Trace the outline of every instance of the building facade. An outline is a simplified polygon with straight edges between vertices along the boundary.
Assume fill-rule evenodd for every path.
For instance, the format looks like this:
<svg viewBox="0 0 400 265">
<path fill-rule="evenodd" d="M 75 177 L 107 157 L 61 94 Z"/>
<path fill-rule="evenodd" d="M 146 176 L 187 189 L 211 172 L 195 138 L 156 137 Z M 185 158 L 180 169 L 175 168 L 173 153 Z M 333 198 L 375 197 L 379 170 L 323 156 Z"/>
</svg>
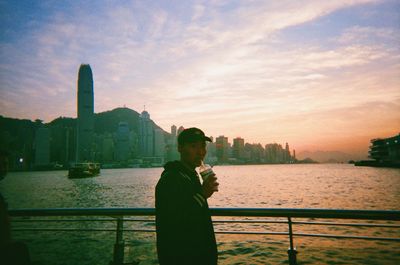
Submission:
<svg viewBox="0 0 400 265">
<path fill-rule="evenodd" d="M 93 78 L 92 71 L 90 65 L 82 64 L 79 69 L 77 87 L 77 141 L 76 160 L 77 162 L 88 161 L 92 160 L 92 143 L 94 128 L 94 103 L 93 82 Z"/>
<path fill-rule="evenodd" d="M 380 139 L 375 139 L 371 140 L 371 144 L 369 152 L 369 157 L 379 162 L 385 163 L 386 162 L 400 164 L 400 134 L 398 135 L 393 137 Z"/>
<path fill-rule="evenodd" d="M 143 157 L 152 157 L 154 154 L 154 127 L 152 122 L 150 118 L 150 114 L 146 111 L 143 111 L 140 116 L 139 127 L 139 143 L 140 155 Z"/>
<path fill-rule="evenodd" d="M 216 138 L 216 154 L 218 161 L 218 163 L 227 163 L 228 161 L 228 147 L 229 149 L 228 141 L 228 137 L 222 136 L 220 136 Z"/>
<path fill-rule="evenodd" d="M 115 136 L 115 161 L 127 161 L 130 157 L 130 132 L 129 127 L 127 122 L 120 122 L 116 133 Z"/>
<path fill-rule="evenodd" d="M 243 138 L 238 137 L 234 139 L 233 140 L 233 158 L 234 158 L 238 160 L 243 160 L 244 158 L 244 149 L 245 143 Z"/>
<path fill-rule="evenodd" d="M 47 128 L 43 127 L 37 129 L 35 137 L 35 166 L 39 166 L 48 165 L 50 164 L 50 130 Z"/>
</svg>

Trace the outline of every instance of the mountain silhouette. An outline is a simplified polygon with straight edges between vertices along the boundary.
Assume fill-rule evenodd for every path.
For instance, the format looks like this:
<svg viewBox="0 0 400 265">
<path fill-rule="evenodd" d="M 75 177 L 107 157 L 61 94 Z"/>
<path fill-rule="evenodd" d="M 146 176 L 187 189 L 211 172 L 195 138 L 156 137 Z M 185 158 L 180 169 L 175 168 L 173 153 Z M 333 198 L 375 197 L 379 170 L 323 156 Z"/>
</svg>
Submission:
<svg viewBox="0 0 400 265">
<path fill-rule="evenodd" d="M 0 149 L 9 153 L 9 163 L 11 169 L 20 168 L 29 168 L 33 163 L 36 143 L 35 137 L 38 128 L 48 128 L 50 132 L 50 160 L 59 162 L 72 161 L 74 157 L 76 145 L 76 133 L 77 119 L 68 117 L 59 117 L 48 123 L 43 123 L 43 121 L 38 119 L 34 121 L 23 119 L 8 118 L 0 115 Z M 94 123 L 94 134 L 101 135 L 107 133 L 112 134 L 116 132 L 120 122 L 127 122 L 130 130 L 139 135 L 140 114 L 134 110 L 127 108 L 115 108 L 115 109 L 95 114 Z M 167 140 L 172 136 L 151 120 L 154 127 L 162 130 Z M 20 158 L 24 158 L 22 162 Z"/>
<path fill-rule="evenodd" d="M 301 159 L 310 158 L 321 163 L 346 163 L 350 160 L 354 159 L 354 155 L 353 155 L 339 151 L 313 151 L 315 152 L 307 151 L 302 151 L 304 152 L 300 152 L 297 154 L 297 158 L 301 160 Z"/>
</svg>

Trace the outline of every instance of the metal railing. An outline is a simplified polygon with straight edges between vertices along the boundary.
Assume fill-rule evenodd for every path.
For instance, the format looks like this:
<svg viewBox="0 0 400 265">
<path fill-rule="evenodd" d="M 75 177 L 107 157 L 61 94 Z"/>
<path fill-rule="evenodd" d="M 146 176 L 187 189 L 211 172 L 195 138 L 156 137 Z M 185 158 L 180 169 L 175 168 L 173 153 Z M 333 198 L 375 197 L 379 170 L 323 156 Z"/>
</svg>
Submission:
<svg viewBox="0 0 400 265">
<path fill-rule="evenodd" d="M 396 242 L 400 242 L 400 237 L 377 237 L 353 235 L 320 234 L 310 233 L 295 233 L 293 227 L 295 225 L 347 226 L 352 227 L 381 227 L 395 229 L 400 229 L 400 224 L 384 223 L 348 223 L 305 221 L 292 221 L 296 218 L 329 219 L 375 220 L 376 221 L 400 221 L 400 211 L 380 210 L 345 210 L 323 209 L 293 209 L 271 208 L 211 208 L 211 215 L 215 217 L 278 217 L 288 219 L 286 220 L 214 220 L 213 223 L 245 223 L 262 224 L 271 223 L 288 225 L 288 230 L 284 232 L 264 231 L 226 231 L 216 230 L 216 234 L 240 234 L 263 235 L 281 235 L 289 237 L 288 259 L 290 265 L 296 265 L 297 253 L 294 243 L 294 237 L 312 237 L 383 241 Z M 9 215 L 16 217 L 76 217 L 87 216 L 108 217 L 100 219 L 41 219 L 43 220 L 17 219 L 12 222 L 82 222 L 105 221 L 112 221 L 116 222 L 116 228 L 108 229 L 103 228 L 97 229 L 92 228 L 88 229 L 54 228 L 18 228 L 12 230 L 21 231 L 90 231 L 94 232 L 107 231 L 116 233 L 116 241 L 114 245 L 113 260 L 110 264 L 117 265 L 124 264 L 124 250 L 125 244 L 123 238 L 123 231 L 138 232 L 149 232 L 154 233 L 155 229 L 124 229 L 124 222 L 154 222 L 154 219 L 130 219 L 125 217 L 130 216 L 142 216 L 151 217 L 155 216 L 155 208 L 83 208 L 75 209 L 68 208 L 66 209 L 26 209 L 10 210 Z"/>
</svg>

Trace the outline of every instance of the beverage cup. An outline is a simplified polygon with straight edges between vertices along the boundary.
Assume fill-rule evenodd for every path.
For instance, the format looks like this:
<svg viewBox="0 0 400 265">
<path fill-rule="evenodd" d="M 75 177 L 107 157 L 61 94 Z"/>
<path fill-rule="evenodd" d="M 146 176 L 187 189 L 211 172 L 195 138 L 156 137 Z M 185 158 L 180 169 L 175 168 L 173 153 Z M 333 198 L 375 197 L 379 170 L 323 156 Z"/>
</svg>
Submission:
<svg viewBox="0 0 400 265">
<path fill-rule="evenodd" d="M 203 181 L 203 182 L 205 181 L 211 176 L 215 175 L 215 174 L 212 169 L 211 166 L 203 164 L 200 168 L 200 174 Z M 218 186 L 214 186 L 213 190 L 216 191 L 218 191 Z"/>
<path fill-rule="evenodd" d="M 202 178 L 203 182 L 207 180 L 208 178 L 209 177 L 213 175 L 214 175 L 214 173 L 211 167 L 209 168 L 204 169 L 206 170 L 200 171 L 200 174 Z"/>
</svg>

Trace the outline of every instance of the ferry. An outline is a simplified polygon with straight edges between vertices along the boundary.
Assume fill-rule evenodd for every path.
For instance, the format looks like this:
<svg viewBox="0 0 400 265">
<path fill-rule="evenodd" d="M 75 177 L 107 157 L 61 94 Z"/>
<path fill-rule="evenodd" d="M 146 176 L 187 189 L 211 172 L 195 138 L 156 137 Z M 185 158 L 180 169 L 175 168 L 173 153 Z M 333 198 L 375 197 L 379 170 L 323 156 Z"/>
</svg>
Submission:
<svg viewBox="0 0 400 265">
<path fill-rule="evenodd" d="M 69 168 L 68 175 L 69 178 L 81 178 L 92 177 L 96 176 L 100 174 L 100 164 L 98 163 L 89 162 L 86 162 L 82 163 L 76 163 Z"/>
</svg>

